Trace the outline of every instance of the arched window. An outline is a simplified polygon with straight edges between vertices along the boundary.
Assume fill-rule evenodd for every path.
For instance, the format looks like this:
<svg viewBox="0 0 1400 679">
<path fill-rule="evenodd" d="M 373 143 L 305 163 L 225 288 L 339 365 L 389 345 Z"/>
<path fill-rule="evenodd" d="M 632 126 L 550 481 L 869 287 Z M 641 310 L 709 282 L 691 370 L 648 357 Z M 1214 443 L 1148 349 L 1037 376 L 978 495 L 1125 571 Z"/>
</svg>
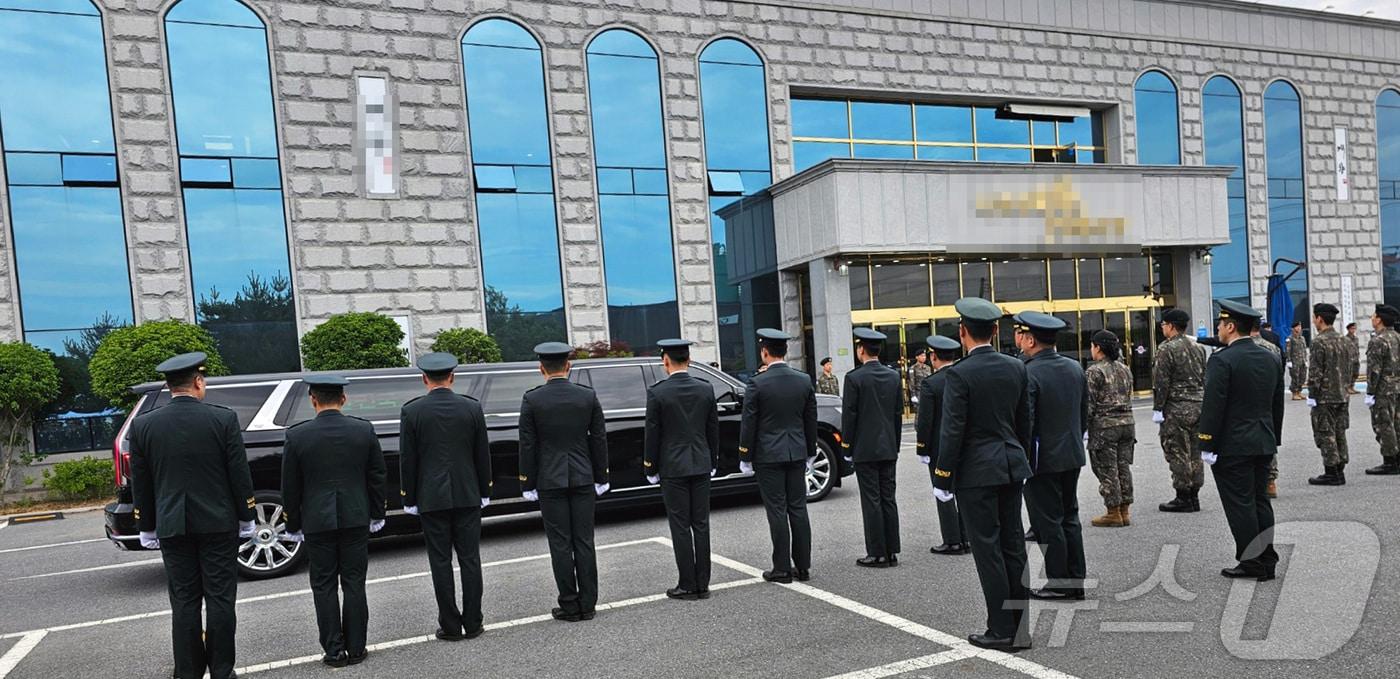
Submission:
<svg viewBox="0 0 1400 679">
<path fill-rule="evenodd" d="M 591 115 L 610 333 L 613 339 L 627 342 L 640 356 L 654 352 L 656 340 L 680 335 L 667 172 L 666 143 L 662 120 L 659 59 L 650 45 L 633 32 L 615 28 L 597 35 L 587 47 L 588 92 Z"/>
<path fill-rule="evenodd" d="M 1142 74 L 1135 85 L 1135 100 L 1134 113 L 1136 120 L 1137 158 L 1139 164 L 1170 165 L 1180 164 L 1179 126 L 1177 89 L 1173 82 L 1163 72 L 1153 70 Z"/>
<path fill-rule="evenodd" d="M 1211 269 L 1213 298 L 1224 298 L 1248 304 L 1250 299 L 1246 201 L 1245 186 L 1242 98 L 1239 88 L 1227 77 L 1217 76 L 1207 81 L 1202 91 L 1203 124 L 1206 165 L 1231 166 L 1234 170 L 1227 180 L 1227 193 L 1230 243 L 1214 246 Z"/>
<path fill-rule="evenodd" d="M 0 132 L 0 149 L 4 150 L 9 206 L 24 341 L 54 352 L 65 380 L 65 402 L 57 404 L 60 412 L 101 413 L 110 404 L 87 393 L 87 362 L 100 339 L 112 328 L 134 320 L 101 17 L 89 0 L 3 0 L 0 7 Z M 41 452 L 89 448 L 93 443 L 83 436 L 71 443 L 49 440 L 47 425 L 41 425 L 38 442 Z"/>
<path fill-rule="evenodd" d="M 1382 270 L 1385 304 L 1400 305 L 1400 91 L 1388 89 L 1382 92 L 1377 101 L 1378 170 L 1379 178 Z"/>
<path fill-rule="evenodd" d="M 1302 147 L 1301 104 L 1297 91 L 1285 81 L 1275 81 L 1264 92 L 1264 124 L 1266 139 L 1266 166 L 1270 255 L 1272 259 L 1285 258 L 1301 262 L 1307 260 L 1306 226 Z M 1294 319 L 1305 319 L 1312 317 L 1308 306 L 1308 272 L 1304 269 L 1286 282 L 1295 305 Z M 1286 272 L 1290 267 L 1281 267 Z"/>
<path fill-rule="evenodd" d="M 197 321 L 214 335 L 225 363 L 236 373 L 294 370 L 300 365 L 296 332 L 266 30 L 261 20 L 247 7 L 236 0 L 183 0 L 168 10 L 165 23 L 179 165 Z"/>
<path fill-rule="evenodd" d="M 746 368 L 746 352 L 752 344 L 749 339 L 757 327 L 778 327 L 781 323 L 777 300 L 750 300 L 755 314 L 743 315 L 739 284 L 729 283 L 724 222 L 713 212 L 745 195 L 759 190 L 771 184 L 771 170 L 764 63 L 750 46 L 736 39 L 724 38 L 710 43 L 699 56 L 700 85 L 706 157 L 716 308 L 718 319 L 718 349 L 721 367 L 730 372 Z M 754 285 L 753 292 L 778 289 L 773 285 Z"/>
<path fill-rule="evenodd" d="M 533 359 L 532 347 L 541 342 L 566 337 L 550 141 L 542 52 L 537 40 L 519 24 L 503 19 L 487 19 L 472 26 L 463 38 L 462 48 L 469 134 L 482 269 L 485 285 L 487 330 L 500 344 L 505 360 Z"/>
</svg>

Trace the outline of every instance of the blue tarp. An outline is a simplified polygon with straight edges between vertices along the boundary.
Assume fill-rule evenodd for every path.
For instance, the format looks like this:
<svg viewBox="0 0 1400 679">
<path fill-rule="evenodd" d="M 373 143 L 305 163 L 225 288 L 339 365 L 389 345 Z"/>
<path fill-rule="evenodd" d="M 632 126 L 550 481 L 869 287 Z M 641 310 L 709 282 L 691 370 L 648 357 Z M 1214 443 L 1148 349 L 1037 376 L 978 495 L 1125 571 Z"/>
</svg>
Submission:
<svg viewBox="0 0 1400 679">
<path fill-rule="evenodd" d="M 1273 328 L 1281 334 L 1287 334 L 1292 326 L 1294 318 L 1294 304 L 1289 292 L 1283 274 L 1274 274 L 1269 277 L 1269 288 L 1267 317 Z"/>
</svg>

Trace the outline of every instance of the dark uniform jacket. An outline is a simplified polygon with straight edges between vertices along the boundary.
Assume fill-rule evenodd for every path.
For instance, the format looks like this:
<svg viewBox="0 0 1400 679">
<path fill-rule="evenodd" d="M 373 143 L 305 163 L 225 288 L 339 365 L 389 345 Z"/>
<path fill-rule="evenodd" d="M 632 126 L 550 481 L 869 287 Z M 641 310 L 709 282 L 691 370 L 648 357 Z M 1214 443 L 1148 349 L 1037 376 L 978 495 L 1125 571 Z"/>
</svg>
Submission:
<svg viewBox="0 0 1400 679">
<path fill-rule="evenodd" d="M 1244 337 L 1215 352 L 1207 364 L 1205 393 L 1199 425 L 1200 450 L 1224 456 L 1251 455 L 1275 455 L 1281 440 L 1284 404 L 1283 367 L 1281 359 Z"/>
<path fill-rule="evenodd" d="M 682 371 L 673 374 L 649 388 L 647 396 L 644 453 L 644 470 L 647 475 L 675 478 L 710 474 L 718 465 L 719 446 L 718 413 L 713 388 L 710 383 Z"/>
<path fill-rule="evenodd" d="M 188 396 L 176 396 L 166 405 L 135 419 L 130 430 L 132 480 L 135 515 L 140 531 L 157 533 L 160 538 L 206 533 L 234 532 L 238 527 L 238 521 L 254 521 L 256 500 L 238 418 L 232 410 L 203 402 Z"/>
<path fill-rule="evenodd" d="M 493 484 L 488 436 L 482 408 L 478 401 L 443 387 L 406 402 L 401 411 L 400 448 L 401 491 L 404 506 L 416 506 L 421 513 L 459 508 L 480 508 L 482 497 L 490 497 Z"/>
<path fill-rule="evenodd" d="M 385 518 L 386 501 L 384 489 L 386 468 L 381 448 L 372 424 L 367 420 L 345 415 L 340 410 L 324 410 L 313 419 L 288 428 L 282 466 L 282 496 L 288 532 L 312 533 L 368 527 L 372 520 Z"/>
<path fill-rule="evenodd" d="M 938 459 L 940 425 L 942 414 L 943 396 L 949 365 L 935 371 L 921 382 L 919 405 L 916 420 L 916 451 L 918 455 L 928 456 L 931 463 Z"/>
<path fill-rule="evenodd" d="M 1088 405 L 1086 375 L 1078 362 L 1052 349 L 1047 349 L 1025 359 L 1029 387 L 1028 391 L 1032 425 L 1031 466 L 1034 474 L 1048 474 L 1080 468 L 1086 464 L 1083 436 L 1088 422 Z"/>
<path fill-rule="evenodd" d="M 817 444 L 817 425 L 815 392 L 809 377 L 783 363 L 773 363 L 767 370 L 754 376 L 744 398 L 740 432 L 739 456 L 741 461 L 757 464 L 777 464 L 800 461 L 815 455 Z"/>
<path fill-rule="evenodd" d="M 946 373 L 934 483 L 935 487 L 946 490 L 962 487 L 981 487 L 1019 483 L 1032 476 L 1025 451 L 1030 447 L 1031 425 L 1026 367 L 1020 360 L 997 352 L 987 344 L 973 350 L 956 364 L 939 373 Z"/>
<path fill-rule="evenodd" d="M 856 462 L 874 462 L 895 460 L 899 451 L 902 425 L 901 379 L 899 372 L 876 361 L 867 361 L 847 374 L 844 388 L 842 414 L 842 453 Z"/>
<path fill-rule="evenodd" d="M 522 491 L 563 489 L 607 483 L 609 478 L 607 441 L 603 410 L 593 390 L 560 377 L 530 390 L 523 397 L 519 422 L 520 483 Z"/>
</svg>

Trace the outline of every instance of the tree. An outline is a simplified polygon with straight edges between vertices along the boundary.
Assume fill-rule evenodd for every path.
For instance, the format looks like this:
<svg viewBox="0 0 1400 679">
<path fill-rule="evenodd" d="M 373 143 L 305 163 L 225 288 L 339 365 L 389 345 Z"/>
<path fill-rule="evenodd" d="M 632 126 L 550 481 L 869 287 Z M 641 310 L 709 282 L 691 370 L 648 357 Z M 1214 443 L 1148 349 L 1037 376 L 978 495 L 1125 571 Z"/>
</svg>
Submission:
<svg viewBox="0 0 1400 679">
<path fill-rule="evenodd" d="M 209 332 L 198 326 L 174 319 L 112 329 L 102 340 L 88 365 L 93 393 L 121 409 L 128 409 L 135 403 L 135 395 L 129 392 L 129 388 L 137 384 L 164 379 L 155 369 L 158 364 L 173 356 L 189 352 L 200 351 L 209 355 L 205 368 L 207 375 L 214 376 L 228 374 L 228 370 Z"/>
<path fill-rule="evenodd" d="M 68 412 L 97 413 L 111 407 L 107 400 L 93 394 L 88 366 L 97 349 L 108 333 L 127 324 L 109 312 L 104 312 L 87 328 L 80 330 L 75 336 L 63 339 L 64 354 L 53 357 L 61 379 L 61 393 L 46 409 L 45 415 Z"/>
<path fill-rule="evenodd" d="M 266 279 L 250 271 L 245 282 L 232 300 L 224 300 L 217 288 L 211 288 L 207 295 L 201 295 L 196 307 L 199 323 L 211 333 L 231 370 L 238 373 L 259 373 L 297 370 L 298 366 L 295 314 L 290 279 L 280 272 Z"/>
<path fill-rule="evenodd" d="M 302 337 L 301 346 L 306 369 L 320 371 L 371 368 L 404 367 L 409 365 L 407 354 L 400 346 L 405 333 L 391 317 L 371 312 L 336 314 Z"/>
<path fill-rule="evenodd" d="M 0 491 L 8 484 L 11 468 L 16 459 L 23 461 L 29 458 L 29 437 L 34 417 L 59 395 L 61 387 L 60 377 L 51 354 L 26 343 L 0 343 Z"/>
<path fill-rule="evenodd" d="M 562 309 L 546 312 L 528 312 L 521 310 L 519 306 L 511 303 L 504 293 L 488 285 L 485 292 L 485 306 L 487 327 L 501 349 L 503 361 L 534 360 L 533 346 L 546 341 L 564 341 L 567 335 Z"/>
<path fill-rule="evenodd" d="M 495 339 L 483 332 L 473 328 L 452 328 L 439 333 L 430 349 L 436 352 L 445 352 L 453 354 L 459 362 L 466 364 L 481 363 L 493 363 L 502 361 L 502 352 Z"/>
<path fill-rule="evenodd" d="M 605 341 L 601 340 L 575 348 L 575 359 L 580 360 L 602 358 L 620 358 L 631 357 L 635 355 L 627 342 L 617 339 Z"/>
</svg>

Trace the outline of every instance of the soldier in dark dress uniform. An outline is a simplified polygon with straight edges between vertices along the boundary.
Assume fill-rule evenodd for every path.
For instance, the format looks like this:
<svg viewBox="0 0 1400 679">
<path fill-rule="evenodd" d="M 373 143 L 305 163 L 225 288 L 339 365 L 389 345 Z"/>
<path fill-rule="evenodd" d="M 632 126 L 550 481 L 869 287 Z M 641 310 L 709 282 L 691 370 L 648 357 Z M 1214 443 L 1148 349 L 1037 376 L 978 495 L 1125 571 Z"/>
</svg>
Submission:
<svg viewBox="0 0 1400 679">
<path fill-rule="evenodd" d="M 711 570 L 709 520 L 710 479 L 717 471 L 719 448 L 718 413 L 713 385 L 688 373 L 691 341 L 681 339 L 669 339 L 657 342 L 663 353 L 663 365 L 669 376 L 648 389 L 647 396 L 643 463 L 648 482 L 661 485 L 679 576 L 679 584 L 665 593 L 676 599 L 708 599 Z"/>
<path fill-rule="evenodd" d="M 1021 349 L 1029 380 L 1029 396 L 1032 425 L 1031 464 L 1033 476 L 1024 486 L 1025 502 L 1032 527 L 1044 551 L 1047 586 L 1029 593 L 1033 598 L 1051 600 L 1084 598 L 1083 584 L 1086 568 L 1081 525 L 1078 514 L 1077 489 L 1081 469 L 1086 463 L 1084 439 L 1088 417 L 1087 387 L 1085 374 L 1078 361 L 1057 352 L 1055 344 L 1057 335 L 1068 326 L 1064 320 L 1040 312 L 1026 311 L 1014 316 L 1017 346 Z"/>
<path fill-rule="evenodd" d="M 458 360 L 451 354 L 439 352 L 423 356 L 417 361 L 428 393 L 407 402 L 401 410 L 400 449 L 401 491 L 405 511 L 421 518 L 438 611 L 437 638 L 447 641 L 475 638 L 483 632 L 481 602 L 483 589 L 480 553 L 481 511 L 489 504 L 493 485 L 488 435 L 480 402 L 452 390 Z M 460 567 L 462 583 L 461 609 L 457 606 L 452 559 L 454 552 Z"/>
<path fill-rule="evenodd" d="M 534 347 L 547 382 L 523 395 L 519 421 L 519 478 L 524 498 L 538 502 L 549 544 L 559 606 L 552 609 L 553 618 L 570 622 L 594 619 L 598 590 L 598 578 L 594 540 L 594 515 L 596 498 L 609 490 L 608 450 L 603 410 L 593 390 L 568 380 L 572 347 L 562 342 L 546 342 Z"/>
<path fill-rule="evenodd" d="M 1223 509 L 1235 541 L 1237 566 L 1221 570 L 1224 577 L 1272 580 L 1279 557 L 1272 544 L 1274 514 L 1267 493 L 1269 463 L 1281 442 L 1284 405 L 1283 362 L 1249 339 L 1249 331 L 1262 315 L 1257 310 L 1229 300 L 1221 300 L 1217 333 L 1226 346 L 1211 357 L 1206 368 L 1205 389 L 1199 432 L 1202 459 L 1209 464 L 1221 497 Z"/>
<path fill-rule="evenodd" d="M 961 298 L 954 306 L 961 317 L 959 335 L 967 356 L 947 370 L 938 455 L 934 472 L 935 496 L 941 501 L 957 500 L 971 546 L 987 610 L 987 631 L 967 637 L 971 644 L 1010 652 L 1031 647 L 1027 618 L 1026 556 L 1021 512 L 1022 484 L 1031 475 L 1026 452 L 1030 446 L 1031 428 L 1026 367 L 1020 360 L 997 352 L 989 343 L 996 337 L 1000 308 L 983 298 Z"/>
<path fill-rule="evenodd" d="M 779 330 L 764 327 L 758 330 L 760 353 L 765 369 L 753 377 L 744 397 L 740 432 L 739 455 L 741 471 L 755 473 L 766 511 L 773 546 L 772 569 L 763 573 L 765 581 L 789 583 L 795 578 L 802 581 L 810 580 L 811 552 L 811 531 L 806 505 L 806 470 L 811 464 L 818 446 L 815 392 L 809 377 L 785 364 L 789 335 Z"/>
<path fill-rule="evenodd" d="M 202 402 L 205 393 L 204 366 L 207 354 L 195 352 L 175 356 L 155 368 L 164 375 L 172 396 L 170 403 L 135 419 L 130 430 L 133 501 L 142 547 L 161 550 L 167 577 L 170 603 L 175 676 L 179 679 L 196 679 L 208 673 L 212 679 L 226 679 L 234 675 L 238 540 L 253 537 L 256 501 L 238 419 L 233 410 Z M 201 621 L 201 602 L 204 607 L 206 625 Z"/>
<path fill-rule="evenodd" d="M 921 462 L 928 467 L 931 480 L 936 480 L 934 473 L 936 468 L 932 463 L 938 456 L 939 437 L 946 374 L 945 370 L 958 360 L 961 353 L 961 346 L 958 341 L 947 337 L 934 335 L 925 339 L 931 350 L 932 374 L 921 383 L 919 405 L 916 424 L 917 453 Z M 945 502 L 935 502 L 943 543 L 930 548 L 931 553 L 949 555 L 967 554 L 970 550 L 963 528 L 956 501 L 951 499 Z"/>
<path fill-rule="evenodd" d="M 867 555 L 857 560 L 858 567 L 884 568 L 898 565 L 897 555 L 901 549 L 896 498 L 896 468 L 902 428 L 902 411 L 901 380 L 898 372 L 880 363 L 879 358 L 886 335 L 869 328 L 855 328 L 854 333 L 858 366 L 847 375 L 844 387 L 842 414 L 842 444 L 844 460 L 854 463 L 860 494 Z"/>
<path fill-rule="evenodd" d="M 366 656 L 368 609 L 366 591 L 369 535 L 383 529 L 386 505 L 384 490 L 386 467 L 377 435 L 371 422 L 342 414 L 348 380 L 336 375 L 312 375 L 305 378 L 316 417 L 288 428 L 283 456 L 282 491 L 288 537 L 305 543 L 320 640 L 324 652 L 323 663 L 336 668 L 362 662 Z"/>
</svg>

